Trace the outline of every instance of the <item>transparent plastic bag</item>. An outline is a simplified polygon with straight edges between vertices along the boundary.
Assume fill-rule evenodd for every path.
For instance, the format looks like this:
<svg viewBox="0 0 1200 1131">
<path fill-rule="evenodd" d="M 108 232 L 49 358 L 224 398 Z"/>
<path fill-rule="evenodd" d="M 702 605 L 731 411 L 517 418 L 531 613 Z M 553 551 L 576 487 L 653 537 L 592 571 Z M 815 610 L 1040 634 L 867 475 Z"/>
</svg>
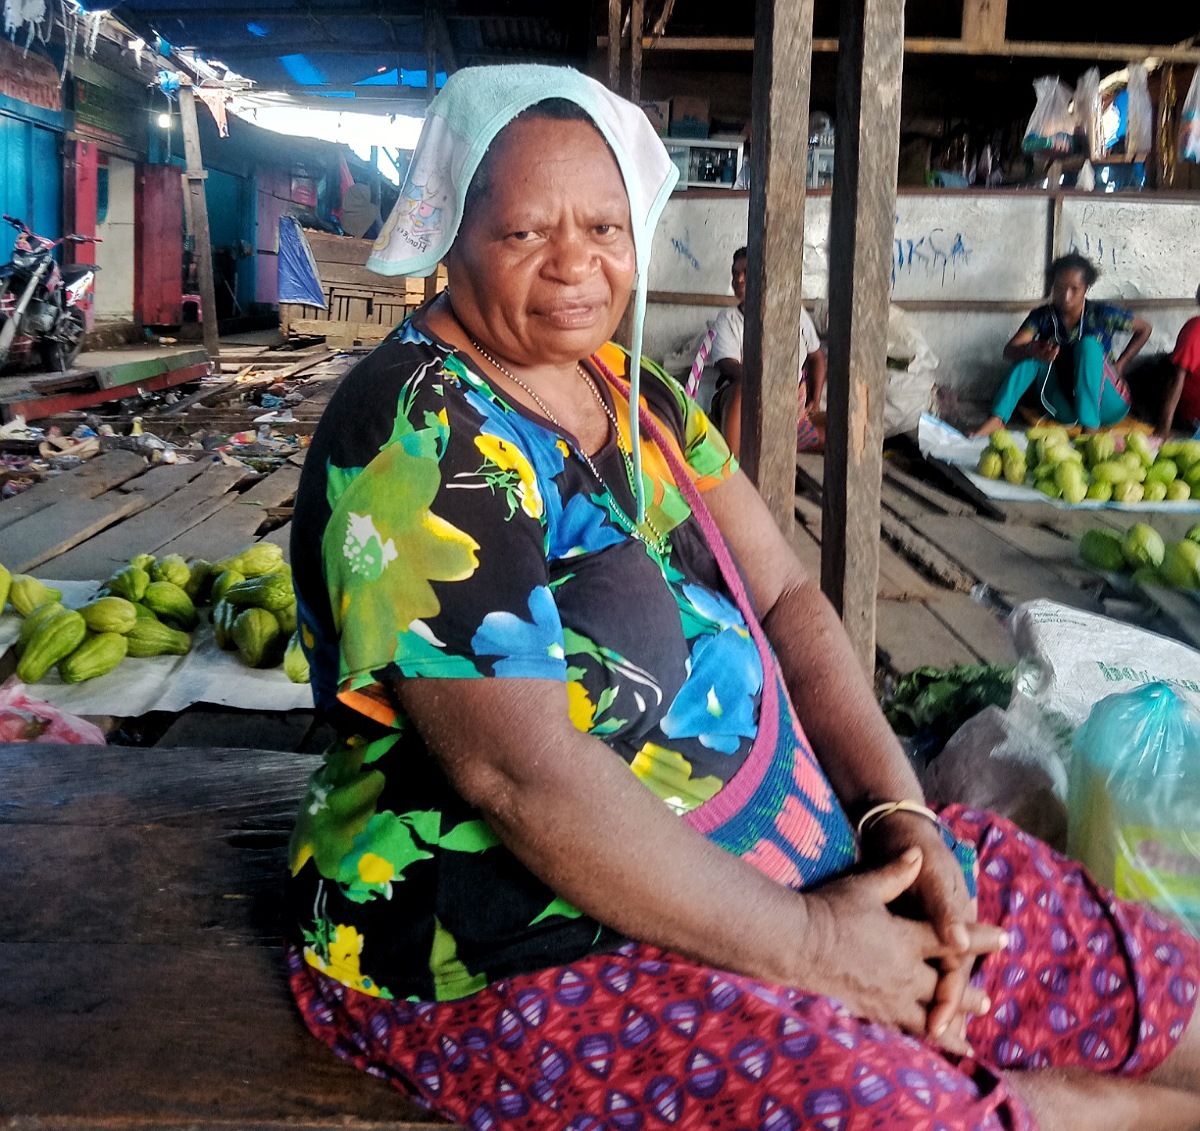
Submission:
<svg viewBox="0 0 1200 1131">
<path fill-rule="evenodd" d="M 1049 151 L 1068 153 L 1072 150 L 1074 143 L 1075 119 L 1070 107 L 1072 92 L 1057 76 L 1043 76 L 1033 81 L 1036 97 L 1036 104 L 1026 129 L 1023 141 L 1023 148 L 1026 152 Z"/>
<path fill-rule="evenodd" d="M 1128 69 L 1129 73 L 1127 85 L 1127 119 L 1125 153 L 1127 157 L 1149 154 L 1152 146 L 1153 112 L 1148 86 L 1147 72 L 1143 64 L 1131 64 Z"/>
<path fill-rule="evenodd" d="M 99 728 L 83 719 L 65 712 L 49 703 L 29 697 L 24 684 L 14 678 L 0 687 L 0 742 L 31 742 L 100 745 L 105 745 L 105 736 Z"/>
<path fill-rule="evenodd" d="M 1068 794 L 1068 850 L 1121 898 L 1148 903 L 1181 919 L 1191 932 L 1200 936 L 1200 711 L 1164 683 L 1156 682 L 1099 701 L 1075 736 Z"/>
<path fill-rule="evenodd" d="M 1179 150 L 1181 159 L 1193 162 L 1200 162 L 1200 65 L 1195 70 L 1192 81 L 1182 106 Z"/>
<path fill-rule="evenodd" d="M 1100 78 L 1098 68 L 1092 66 L 1076 82 L 1073 103 L 1073 110 L 1079 143 L 1076 148 L 1094 162 L 1104 157 L 1102 115 L 1103 110 L 1099 84 Z"/>
</svg>

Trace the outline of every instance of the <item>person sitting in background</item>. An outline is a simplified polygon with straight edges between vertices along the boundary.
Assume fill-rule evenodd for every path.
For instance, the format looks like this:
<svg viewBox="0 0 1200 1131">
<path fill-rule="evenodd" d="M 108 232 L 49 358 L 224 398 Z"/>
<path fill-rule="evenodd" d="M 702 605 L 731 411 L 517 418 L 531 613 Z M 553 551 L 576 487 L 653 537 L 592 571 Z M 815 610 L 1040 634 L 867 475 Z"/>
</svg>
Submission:
<svg viewBox="0 0 1200 1131">
<path fill-rule="evenodd" d="M 1187 320 L 1179 332 L 1174 349 L 1169 359 L 1172 370 L 1168 376 L 1156 433 L 1163 437 L 1169 436 L 1174 428 L 1191 432 L 1200 427 L 1200 314 Z M 1200 304 L 1200 287 L 1196 296 Z"/>
<path fill-rule="evenodd" d="M 1023 398 L 1031 392 L 1037 399 L 1036 413 L 1069 426 L 1078 425 L 1092 430 L 1117 424 L 1128 415 L 1132 398 L 1123 373 L 1151 335 L 1151 324 L 1124 308 L 1087 300 L 1087 292 L 1100 275 L 1094 263 L 1073 251 L 1050 264 L 1051 303 L 1033 310 L 1003 349 L 1005 358 L 1016 363 L 995 397 L 991 416 L 972 435 L 986 436 L 1005 426 Z M 1112 341 L 1115 334 L 1128 332 L 1131 336 L 1122 353 L 1114 359 Z"/>
<path fill-rule="evenodd" d="M 710 357 L 719 374 L 712 405 L 712 414 L 733 453 L 737 455 L 740 450 L 741 410 L 743 375 L 744 310 L 748 261 L 747 248 L 743 247 L 734 252 L 731 273 L 732 286 L 738 305 L 724 309 L 714 322 Z M 812 419 L 819 414 L 827 367 L 816 328 L 807 310 L 802 307 L 800 322 L 801 359 L 799 376 L 797 442 L 797 451 L 816 451 L 823 445 L 823 429 Z"/>
</svg>

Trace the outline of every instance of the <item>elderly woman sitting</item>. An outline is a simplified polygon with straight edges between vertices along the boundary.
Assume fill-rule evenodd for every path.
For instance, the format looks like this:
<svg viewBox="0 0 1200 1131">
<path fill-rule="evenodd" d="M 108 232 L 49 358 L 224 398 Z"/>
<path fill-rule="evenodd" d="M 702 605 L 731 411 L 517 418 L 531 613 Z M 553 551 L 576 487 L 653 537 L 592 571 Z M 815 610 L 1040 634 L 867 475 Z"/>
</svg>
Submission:
<svg viewBox="0 0 1200 1131">
<path fill-rule="evenodd" d="M 293 561 L 317 704 L 344 736 L 312 778 L 292 841 L 290 980 L 308 1026 L 338 1054 L 472 1128 L 867 1128 L 1194 1127 L 1200 1120 L 1200 1043 L 1193 1018 L 1200 948 L 1176 927 L 1097 888 L 1083 871 L 999 818 L 959 808 L 931 812 L 832 611 L 705 417 L 668 377 L 609 342 L 633 290 L 638 345 L 651 234 L 675 173 L 641 111 L 573 71 L 521 66 L 460 70 L 434 101 L 399 206 L 377 245 L 376 265 L 400 273 L 427 271 L 444 255 L 450 289 L 421 309 L 343 380 L 312 442 L 295 506 Z"/>
</svg>

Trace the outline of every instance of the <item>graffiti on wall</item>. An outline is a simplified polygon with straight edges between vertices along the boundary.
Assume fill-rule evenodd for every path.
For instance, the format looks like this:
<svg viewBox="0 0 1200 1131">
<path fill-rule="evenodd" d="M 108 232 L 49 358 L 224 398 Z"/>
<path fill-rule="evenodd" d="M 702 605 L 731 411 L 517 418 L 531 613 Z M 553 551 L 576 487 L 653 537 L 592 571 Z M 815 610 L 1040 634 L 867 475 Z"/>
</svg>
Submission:
<svg viewBox="0 0 1200 1131">
<path fill-rule="evenodd" d="M 900 274 L 919 273 L 928 278 L 938 279 L 942 285 L 957 276 L 958 270 L 969 266 L 972 252 L 962 231 L 951 233 L 949 229 L 935 227 L 909 234 L 901 231 L 901 218 L 898 214 L 895 218 L 896 232 L 893 240 L 891 278 L 894 286 Z"/>
</svg>

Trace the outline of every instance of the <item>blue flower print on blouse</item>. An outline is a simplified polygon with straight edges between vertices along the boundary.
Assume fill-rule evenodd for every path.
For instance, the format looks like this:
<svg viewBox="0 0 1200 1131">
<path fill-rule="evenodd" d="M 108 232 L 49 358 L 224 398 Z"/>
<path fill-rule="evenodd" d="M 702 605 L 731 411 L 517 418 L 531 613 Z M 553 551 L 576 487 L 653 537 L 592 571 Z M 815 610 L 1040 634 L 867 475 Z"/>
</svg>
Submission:
<svg viewBox="0 0 1200 1131">
<path fill-rule="evenodd" d="M 488 613 L 471 641 L 472 652 L 481 657 L 500 656 L 492 665 L 496 677 L 553 679 L 566 680 L 566 667 L 562 626 L 553 597 L 547 586 L 537 586 L 529 594 L 528 605 L 532 621 L 525 621 L 507 610 Z"/>
<path fill-rule="evenodd" d="M 724 754 L 734 754 L 744 738 L 752 738 L 756 732 L 756 698 L 762 687 L 762 668 L 754 645 L 745 628 L 729 626 L 714 636 L 700 639 L 693 650 L 689 674 L 660 724 L 660 728 L 669 738 L 696 738 L 703 746 Z"/>
</svg>

